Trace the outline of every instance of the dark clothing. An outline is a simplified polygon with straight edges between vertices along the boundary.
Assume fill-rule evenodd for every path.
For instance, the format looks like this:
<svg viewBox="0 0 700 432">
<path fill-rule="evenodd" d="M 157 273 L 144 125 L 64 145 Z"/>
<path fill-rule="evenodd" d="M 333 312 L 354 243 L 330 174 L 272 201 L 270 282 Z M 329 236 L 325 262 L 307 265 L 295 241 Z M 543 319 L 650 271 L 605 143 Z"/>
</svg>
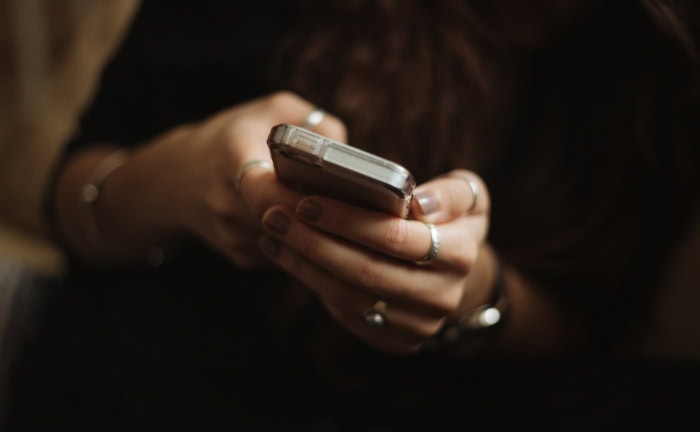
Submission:
<svg viewBox="0 0 700 432">
<path fill-rule="evenodd" d="M 45 331 L 30 363 L 38 362 L 47 386 L 41 400 L 48 402 L 37 425 L 53 424 L 101 429 L 129 429 L 132 423 L 153 430 L 191 429 L 206 430 L 255 427 L 320 427 L 337 421 L 337 416 L 349 416 L 343 422 L 380 420 L 395 415 L 386 409 L 418 397 L 415 378 L 408 376 L 391 391 L 393 400 L 373 409 L 374 395 L 362 393 L 364 411 L 354 420 L 344 408 L 342 389 L 354 395 L 365 390 L 362 367 L 373 366 L 378 379 L 385 368 L 373 362 L 390 362 L 390 356 L 376 355 L 336 327 L 312 297 L 293 290 L 288 278 L 279 271 L 243 272 L 215 252 L 191 238 L 158 268 L 92 272 L 75 260 L 45 316 Z M 210 1 L 197 4 L 197 14 L 189 13 L 192 3 L 146 1 L 120 51 L 106 69 L 96 98 L 81 122 L 80 134 L 67 147 L 67 155 L 87 145 L 107 142 L 132 147 L 176 125 L 201 120 L 222 109 L 275 90 L 266 78 L 275 51 L 300 9 L 296 2 L 260 1 L 243 7 L 233 2 Z M 344 357 L 330 346 L 314 344 L 326 332 L 338 332 L 330 340 L 341 338 L 358 352 L 352 357 Z M 318 367 L 324 357 L 336 362 L 338 379 Z M 406 374 L 425 359 L 406 360 Z M 37 358 L 46 355 L 47 365 Z"/>
<path fill-rule="evenodd" d="M 425 354 L 406 358 L 377 354 L 336 326 L 311 296 L 294 287 L 282 272 L 242 272 L 215 252 L 193 240 L 159 267 L 97 274 L 75 264 L 69 276 L 49 295 L 41 334 L 30 341 L 16 366 L 10 417 L 12 430 L 364 430 L 439 430 L 489 425 L 496 429 L 541 425 L 567 430 L 588 430 L 612 422 L 623 426 L 636 407 L 658 409 L 659 415 L 650 417 L 660 425 L 664 413 L 689 412 L 659 394 L 688 390 L 697 393 L 695 368 L 680 368 L 672 372 L 634 363 L 631 370 L 606 363 L 585 364 L 588 359 L 551 365 L 492 363 Z M 99 92 L 68 152 L 99 141 L 134 146 L 176 125 L 203 119 L 219 110 L 278 89 L 266 78 L 279 44 L 301 10 L 297 2 L 255 1 L 242 7 L 239 2 L 161 2 L 147 0 L 120 51 L 106 69 Z M 599 402 L 611 390 L 610 404 Z"/>
</svg>

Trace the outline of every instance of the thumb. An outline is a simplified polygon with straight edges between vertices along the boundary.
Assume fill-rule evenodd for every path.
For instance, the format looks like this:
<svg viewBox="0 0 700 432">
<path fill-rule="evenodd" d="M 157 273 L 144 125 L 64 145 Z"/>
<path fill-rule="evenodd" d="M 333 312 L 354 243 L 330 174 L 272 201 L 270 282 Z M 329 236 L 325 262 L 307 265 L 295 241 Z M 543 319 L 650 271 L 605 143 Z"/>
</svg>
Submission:
<svg viewBox="0 0 700 432">
<path fill-rule="evenodd" d="M 443 223 L 453 220 L 466 214 L 473 215 L 488 213 L 490 209 L 490 197 L 483 181 L 478 175 L 471 171 L 460 169 L 435 178 L 421 185 L 415 189 L 411 206 L 411 215 L 416 219 L 428 223 Z"/>
</svg>

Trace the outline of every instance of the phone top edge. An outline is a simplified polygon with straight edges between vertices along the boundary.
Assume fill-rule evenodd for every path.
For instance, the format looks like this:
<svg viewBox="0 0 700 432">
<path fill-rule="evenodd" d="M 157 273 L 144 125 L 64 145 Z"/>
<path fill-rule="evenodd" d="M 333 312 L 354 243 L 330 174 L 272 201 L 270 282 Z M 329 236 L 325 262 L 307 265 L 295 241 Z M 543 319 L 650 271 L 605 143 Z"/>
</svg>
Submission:
<svg viewBox="0 0 700 432">
<path fill-rule="evenodd" d="M 410 171 L 398 164 L 353 146 L 335 141 L 321 135 L 297 126 L 286 124 L 280 124 L 273 127 L 268 138 L 268 144 L 271 148 L 282 146 L 293 151 L 302 153 L 296 155 L 327 170 L 342 176 L 353 174 L 357 174 L 381 184 L 387 185 L 404 194 L 410 194 L 415 185 L 415 181 Z"/>
</svg>

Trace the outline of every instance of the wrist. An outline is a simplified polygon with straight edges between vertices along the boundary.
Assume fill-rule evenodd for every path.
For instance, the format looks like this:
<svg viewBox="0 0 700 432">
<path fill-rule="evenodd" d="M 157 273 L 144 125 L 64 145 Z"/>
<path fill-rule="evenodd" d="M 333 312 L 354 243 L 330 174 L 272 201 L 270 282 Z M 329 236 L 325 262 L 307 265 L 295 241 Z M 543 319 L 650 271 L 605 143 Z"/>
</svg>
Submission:
<svg viewBox="0 0 700 432">
<path fill-rule="evenodd" d="M 166 236 L 165 223 L 152 217 L 162 217 L 154 210 L 159 198 L 154 198 L 153 189 L 142 185 L 142 181 L 134 177 L 146 173 L 133 154 L 115 147 L 99 147 L 75 154 L 64 167 L 59 177 L 54 199 L 57 219 L 63 239 L 77 257 L 87 262 L 100 263 L 132 262 L 138 263 L 159 261 L 157 252 L 154 248 L 173 236 Z"/>
<path fill-rule="evenodd" d="M 496 253 L 489 246 L 485 244 L 465 284 L 463 300 L 458 312 L 449 317 L 446 323 L 430 344 L 434 348 L 450 349 L 467 345 L 463 342 L 470 341 L 474 342 L 482 336 L 493 335 L 502 327 L 508 316 L 509 305 L 506 278 L 503 264 Z"/>
<path fill-rule="evenodd" d="M 125 254 L 153 265 L 161 263 L 164 249 L 168 249 L 181 237 L 185 231 L 178 202 L 174 199 L 172 191 L 177 190 L 171 179 L 177 175 L 164 175 L 169 171 L 163 168 L 157 154 L 150 152 L 147 147 L 130 152 L 128 159 L 119 169 L 115 170 L 105 182 L 101 192 L 104 200 L 96 210 L 96 217 L 99 223 L 104 226 L 105 239 Z"/>
<path fill-rule="evenodd" d="M 128 156 L 128 152 L 124 149 L 118 148 L 97 161 L 85 181 L 80 188 L 80 197 L 82 202 L 83 216 L 83 237 L 92 245 L 97 244 L 103 240 L 103 233 L 95 213 L 99 201 L 101 201 L 102 192 L 102 188 L 107 178 L 126 163 Z"/>
<path fill-rule="evenodd" d="M 504 268 L 500 258 L 495 252 L 490 251 L 491 279 L 488 297 L 477 305 L 463 312 L 451 321 L 442 331 L 441 337 L 445 343 L 456 343 L 463 339 L 496 332 L 504 323 L 507 317 L 509 306 L 509 300 Z"/>
</svg>

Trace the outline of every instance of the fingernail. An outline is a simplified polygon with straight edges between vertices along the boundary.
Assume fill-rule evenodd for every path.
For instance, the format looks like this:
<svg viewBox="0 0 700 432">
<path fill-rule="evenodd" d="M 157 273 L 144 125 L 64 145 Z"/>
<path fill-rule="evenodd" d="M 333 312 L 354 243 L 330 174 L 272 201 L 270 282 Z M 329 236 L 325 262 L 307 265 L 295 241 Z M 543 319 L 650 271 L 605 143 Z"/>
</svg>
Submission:
<svg viewBox="0 0 700 432">
<path fill-rule="evenodd" d="M 289 228 L 291 223 L 290 219 L 283 213 L 279 211 L 275 211 L 265 217 L 263 221 L 264 226 L 270 230 L 280 235 L 285 234 Z"/>
<path fill-rule="evenodd" d="M 322 213 L 322 207 L 312 200 L 306 199 L 299 203 L 296 210 L 298 215 L 303 219 L 312 222 L 318 221 Z"/>
<path fill-rule="evenodd" d="M 259 241 L 259 245 L 263 251 L 270 256 L 277 258 L 281 253 L 282 247 L 281 243 L 275 239 L 269 236 L 262 236 Z"/>
<path fill-rule="evenodd" d="M 423 215 L 428 215 L 438 210 L 439 204 L 438 200 L 434 193 L 427 191 L 419 191 L 414 194 L 414 198 L 417 202 L 420 210 Z"/>
</svg>

